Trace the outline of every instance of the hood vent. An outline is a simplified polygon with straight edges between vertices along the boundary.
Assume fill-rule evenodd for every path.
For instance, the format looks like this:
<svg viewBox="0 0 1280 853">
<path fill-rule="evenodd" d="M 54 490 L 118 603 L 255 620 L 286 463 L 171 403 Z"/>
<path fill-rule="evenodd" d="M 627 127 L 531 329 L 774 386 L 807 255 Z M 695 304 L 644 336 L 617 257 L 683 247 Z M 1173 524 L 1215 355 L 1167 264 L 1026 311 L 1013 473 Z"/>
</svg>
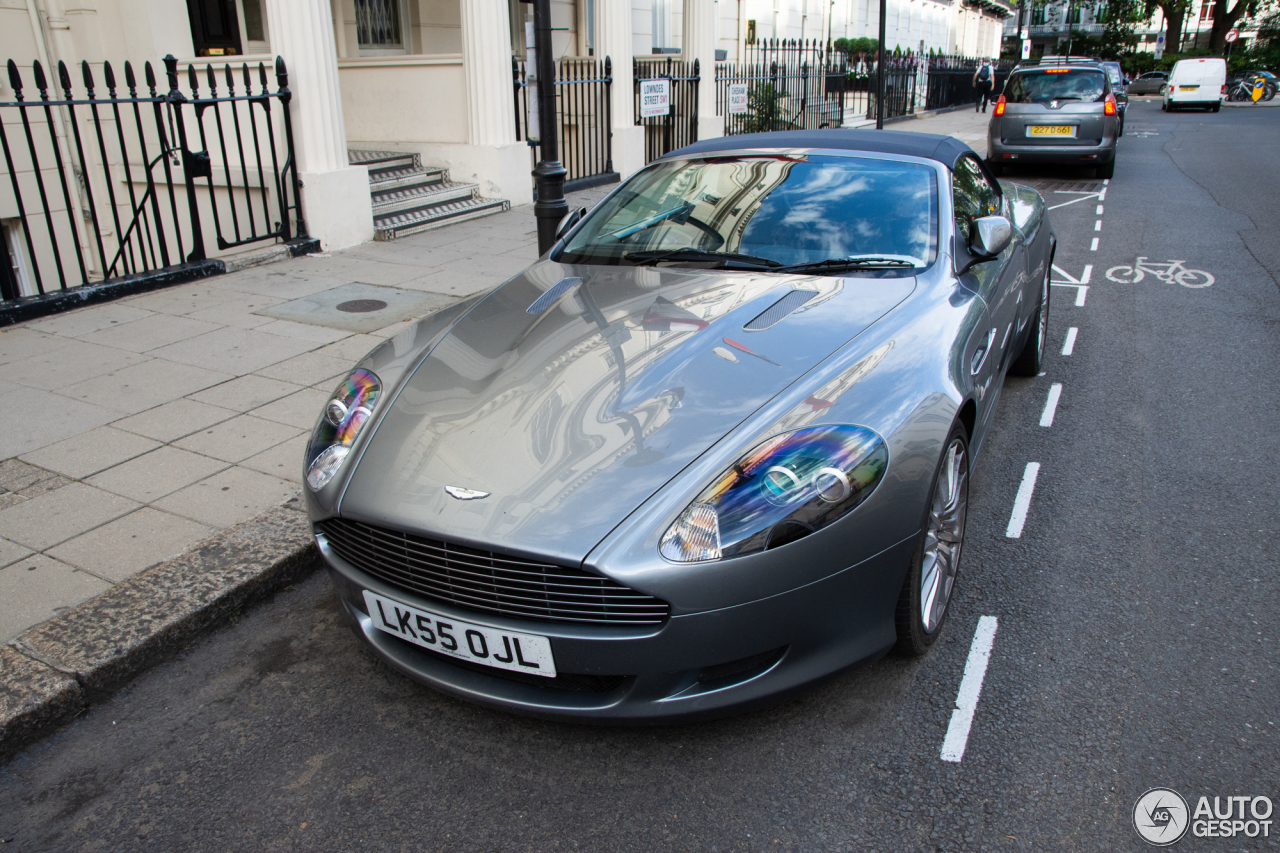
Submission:
<svg viewBox="0 0 1280 853">
<path fill-rule="evenodd" d="M 526 309 L 527 313 L 533 315 L 540 314 L 548 308 L 557 300 L 572 288 L 581 283 L 581 278 L 563 278 L 549 289 L 543 293 Z"/>
<path fill-rule="evenodd" d="M 750 331 L 764 330 L 776 324 L 801 307 L 814 297 L 818 295 L 817 291 L 805 290 L 792 290 L 759 315 L 747 323 L 743 328 Z"/>
</svg>

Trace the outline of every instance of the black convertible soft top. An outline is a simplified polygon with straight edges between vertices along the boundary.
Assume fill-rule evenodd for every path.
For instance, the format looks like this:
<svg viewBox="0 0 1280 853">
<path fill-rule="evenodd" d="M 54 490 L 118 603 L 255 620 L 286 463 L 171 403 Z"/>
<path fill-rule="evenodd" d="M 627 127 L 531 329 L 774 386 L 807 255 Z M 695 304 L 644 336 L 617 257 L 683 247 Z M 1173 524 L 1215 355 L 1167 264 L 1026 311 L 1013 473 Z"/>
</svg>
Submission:
<svg viewBox="0 0 1280 853">
<path fill-rule="evenodd" d="M 721 151 L 767 148 L 802 149 L 838 149 L 907 155 L 936 160 L 953 169 L 960 156 L 975 153 L 968 145 L 953 137 L 934 134 L 897 131 L 846 129 L 818 129 L 747 134 L 721 137 L 700 141 L 667 154 L 663 159 Z"/>
</svg>

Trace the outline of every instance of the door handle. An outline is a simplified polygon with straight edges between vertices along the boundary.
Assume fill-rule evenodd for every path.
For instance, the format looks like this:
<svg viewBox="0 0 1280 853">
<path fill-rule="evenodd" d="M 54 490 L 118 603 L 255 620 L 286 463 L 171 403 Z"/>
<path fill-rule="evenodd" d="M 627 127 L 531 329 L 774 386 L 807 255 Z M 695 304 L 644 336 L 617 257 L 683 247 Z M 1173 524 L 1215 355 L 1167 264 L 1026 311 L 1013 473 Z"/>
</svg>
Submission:
<svg viewBox="0 0 1280 853">
<path fill-rule="evenodd" d="M 971 375 L 978 375 L 985 363 L 986 359 L 990 352 L 997 330 L 993 327 L 988 333 L 986 339 L 973 354 L 971 361 Z"/>
</svg>

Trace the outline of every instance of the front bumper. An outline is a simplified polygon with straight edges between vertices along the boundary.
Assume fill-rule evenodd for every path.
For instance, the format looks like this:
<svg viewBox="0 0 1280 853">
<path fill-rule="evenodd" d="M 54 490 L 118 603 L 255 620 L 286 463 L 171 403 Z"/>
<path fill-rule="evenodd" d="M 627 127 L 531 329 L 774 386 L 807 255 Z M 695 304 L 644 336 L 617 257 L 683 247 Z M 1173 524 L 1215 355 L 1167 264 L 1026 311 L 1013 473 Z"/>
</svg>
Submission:
<svg viewBox="0 0 1280 853">
<path fill-rule="evenodd" d="M 582 626 L 508 618 L 458 608 L 417 596 L 365 574 L 332 552 L 321 534 L 317 538 L 348 624 L 379 657 L 418 681 L 455 696 L 512 711 L 546 717 L 601 722 L 677 721 L 713 717 L 765 702 L 846 667 L 880 657 L 896 643 L 894 608 L 917 540 L 914 536 L 852 567 L 785 593 L 731 607 L 670 617 L 662 625 L 637 628 Z M 366 589 L 400 602 L 473 624 L 549 637 L 560 676 L 554 685 L 531 678 L 512 680 L 501 671 L 460 663 L 377 629 L 366 612 L 362 592 Z"/>
</svg>

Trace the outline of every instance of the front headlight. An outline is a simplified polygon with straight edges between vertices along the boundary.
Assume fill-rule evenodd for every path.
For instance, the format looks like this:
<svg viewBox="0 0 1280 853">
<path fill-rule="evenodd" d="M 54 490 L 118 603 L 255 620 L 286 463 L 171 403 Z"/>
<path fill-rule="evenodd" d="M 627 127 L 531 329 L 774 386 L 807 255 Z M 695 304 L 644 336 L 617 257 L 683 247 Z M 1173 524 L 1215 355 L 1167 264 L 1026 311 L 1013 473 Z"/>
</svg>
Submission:
<svg viewBox="0 0 1280 853">
<path fill-rule="evenodd" d="M 776 436 L 756 446 L 703 490 L 664 534 L 659 545 L 660 554 L 669 561 L 685 563 L 707 561 L 748 554 L 785 544 L 829 525 L 861 504 L 879 484 L 887 468 L 888 450 L 882 438 L 872 430 L 859 426 L 837 425 L 806 428 Z"/>
<path fill-rule="evenodd" d="M 357 437 L 370 417 L 380 393 L 380 383 L 375 375 L 365 370 L 355 370 L 339 384 L 326 407 L 313 433 L 307 452 L 307 484 L 314 491 L 320 490 L 336 475 Z"/>
</svg>

